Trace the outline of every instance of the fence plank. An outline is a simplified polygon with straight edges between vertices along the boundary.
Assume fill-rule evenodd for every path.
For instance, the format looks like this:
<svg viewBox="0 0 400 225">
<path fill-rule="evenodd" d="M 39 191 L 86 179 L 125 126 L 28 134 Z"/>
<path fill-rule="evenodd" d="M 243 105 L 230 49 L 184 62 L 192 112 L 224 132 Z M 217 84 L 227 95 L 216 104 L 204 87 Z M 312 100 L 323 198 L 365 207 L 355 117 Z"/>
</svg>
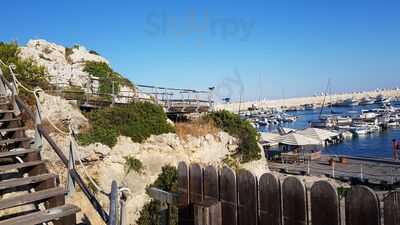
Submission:
<svg viewBox="0 0 400 225">
<path fill-rule="evenodd" d="M 255 176 L 250 172 L 246 170 L 240 170 L 237 180 L 238 186 L 238 225 L 258 225 L 257 194 L 257 181 Z"/>
<path fill-rule="evenodd" d="M 288 177 L 283 181 L 282 188 L 283 216 L 283 220 L 285 225 L 307 225 L 307 219 L 306 190 L 304 185 L 301 180 L 295 177 Z"/>
<path fill-rule="evenodd" d="M 237 225 L 237 193 L 236 176 L 234 171 L 228 167 L 224 167 L 220 173 L 220 196 L 222 211 L 222 225 Z"/>
<path fill-rule="evenodd" d="M 193 217 L 192 212 L 189 206 L 189 171 L 187 166 L 185 162 L 180 162 L 177 169 L 178 171 L 178 189 L 179 197 L 178 224 L 181 225 L 192 225 L 193 223 Z"/>
<path fill-rule="evenodd" d="M 380 225 L 380 214 L 379 201 L 376 195 L 370 188 L 363 186 L 354 186 L 346 197 L 346 225 Z"/>
<path fill-rule="evenodd" d="M 385 225 L 399 225 L 400 223 L 400 192 L 396 191 L 398 192 L 393 192 L 388 195 L 385 199 L 384 202 L 384 219 Z"/>
<path fill-rule="evenodd" d="M 319 181 L 314 183 L 311 189 L 311 197 L 310 195 L 311 203 L 311 220 L 313 225 L 340 225 L 339 201 L 338 194 L 334 186 L 327 181 Z"/>
<path fill-rule="evenodd" d="M 200 165 L 196 163 L 194 163 L 190 165 L 189 174 L 190 179 L 189 186 L 190 195 L 189 193 L 190 201 L 190 203 L 201 203 L 203 200 L 203 189 L 202 184 L 203 186 L 203 180 L 202 169 Z"/>
<path fill-rule="evenodd" d="M 219 188 L 218 177 L 218 173 L 215 167 L 213 166 L 207 166 L 204 170 L 204 199 L 207 200 L 219 200 Z"/>
<path fill-rule="evenodd" d="M 259 204 L 260 212 L 260 225 L 281 225 L 281 204 L 280 181 L 275 175 L 271 174 L 263 174 L 259 181 L 259 194 L 260 206 Z"/>
</svg>

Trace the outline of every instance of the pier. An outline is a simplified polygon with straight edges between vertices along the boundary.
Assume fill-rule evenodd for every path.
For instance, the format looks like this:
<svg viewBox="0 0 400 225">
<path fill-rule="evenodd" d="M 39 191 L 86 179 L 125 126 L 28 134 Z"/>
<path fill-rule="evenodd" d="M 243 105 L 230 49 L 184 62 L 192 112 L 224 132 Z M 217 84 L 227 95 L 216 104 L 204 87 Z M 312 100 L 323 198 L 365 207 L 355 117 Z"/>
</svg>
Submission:
<svg viewBox="0 0 400 225">
<path fill-rule="evenodd" d="M 294 174 L 316 176 L 324 176 L 343 181 L 359 184 L 364 184 L 369 186 L 400 187 L 400 161 L 370 158 L 366 157 L 341 156 L 323 155 L 320 160 L 291 163 L 269 161 L 268 165 L 271 170 L 289 174 Z"/>
</svg>

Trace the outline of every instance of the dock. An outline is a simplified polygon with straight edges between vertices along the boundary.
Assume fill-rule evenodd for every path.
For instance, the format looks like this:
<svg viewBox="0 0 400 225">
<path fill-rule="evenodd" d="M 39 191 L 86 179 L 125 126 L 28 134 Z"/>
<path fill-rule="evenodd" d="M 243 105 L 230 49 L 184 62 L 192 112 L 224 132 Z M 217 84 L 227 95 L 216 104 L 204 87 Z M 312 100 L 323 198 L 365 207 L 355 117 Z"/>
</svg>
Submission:
<svg viewBox="0 0 400 225">
<path fill-rule="evenodd" d="M 286 163 L 270 161 L 269 160 L 268 165 L 271 170 L 289 174 L 294 174 L 316 176 L 324 176 L 343 181 L 348 182 L 373 186 L 400 187 L 400 161 L 396 161 L 387 159 L 379 159 L 364 157 L 347 156 L 341 155 L 342 156 L 323 155 L 320 160 L 292 163 Z M 339 162 L 339 158 L 344 158 L 346 162 L 342 163 Z M 331 159 L 335 161 L 335 163 L 330 163 Z"/>
</svg>

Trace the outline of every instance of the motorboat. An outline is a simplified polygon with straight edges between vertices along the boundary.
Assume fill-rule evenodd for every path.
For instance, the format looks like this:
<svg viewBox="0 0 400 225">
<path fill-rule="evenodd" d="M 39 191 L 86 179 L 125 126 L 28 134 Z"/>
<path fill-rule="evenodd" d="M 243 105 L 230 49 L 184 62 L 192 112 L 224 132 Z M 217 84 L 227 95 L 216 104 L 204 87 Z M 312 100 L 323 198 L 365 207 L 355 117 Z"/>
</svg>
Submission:
<svg viewBox="0 0 400 225">
<path fill-rule="evenodd" d="M 352 98 L 348 98 L 350 99 L 347 99 L 341 102 L 336 103 L 335 106 L 338 107 L 351 107 L 359 105 L 359 102 L 356 100 Z"/>
<path fill-rule="evenodd" d="M 363 106 L 370 105 L 374 104 L 375 102 L 375 100 L 369 97 L 365 97 L 361 99 L 359 103 L 359 105 Z"/>
</svg>

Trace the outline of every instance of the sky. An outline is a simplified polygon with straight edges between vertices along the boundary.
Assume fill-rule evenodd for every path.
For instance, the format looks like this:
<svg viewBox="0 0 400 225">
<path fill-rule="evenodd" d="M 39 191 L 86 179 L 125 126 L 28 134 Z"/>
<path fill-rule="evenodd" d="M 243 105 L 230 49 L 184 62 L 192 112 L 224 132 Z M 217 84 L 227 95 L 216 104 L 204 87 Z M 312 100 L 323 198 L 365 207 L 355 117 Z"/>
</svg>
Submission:
<svg viewBox="0 0 400 225">
<path fill-rule="evenodd" d="M 66 46 L 79 44 L 96 51 L 109 60 L 114 70 L 120 72 L 136 84 L 153 85 L 168 87 L 202 89 L 215 86 L 217 97 L 243 98 L 247 100 L 284 98 L 298 96 L 309 96 L 325 90 L 329 78 L 333 92 L 343 92 L 400 87 L 400 1 L 379 0 L 302 0 L 273 0 L 236 1 L 232 0 L 174 1 L 123 1 L 79 0 L 60 1 L 40 0 L 32 1 L 14 0 L 8 1 L 0 16 L 2 31 L 0 35 L 0 41 L 16 41 L 21 45 L 25 45 L 29 39 L 43 39 Z"/>
</svg>

